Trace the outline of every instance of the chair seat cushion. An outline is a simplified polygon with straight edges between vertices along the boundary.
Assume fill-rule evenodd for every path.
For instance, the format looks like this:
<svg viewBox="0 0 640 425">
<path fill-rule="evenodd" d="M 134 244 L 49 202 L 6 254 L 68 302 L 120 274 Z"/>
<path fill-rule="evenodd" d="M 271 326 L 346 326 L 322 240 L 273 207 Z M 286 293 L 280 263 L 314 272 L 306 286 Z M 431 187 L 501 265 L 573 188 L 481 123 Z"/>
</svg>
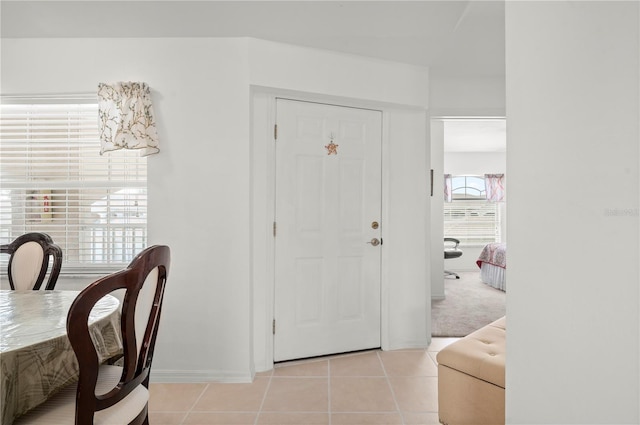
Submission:
<svg viewBox="0 0 640 425">
<path fill-rule="evenodd" d="M 46 402 L 15 420 L 14 425 L 28 424 L 49 425 L 70 425 L 74 423 L 75 411 L 76 385 L 75 383 L 68 386 Z M 110 407 L 95 413 L 94 420 L 94 425 L 121 425 L 128 424 L 139 415 L 148 403 L 149 399 L 149 393 L 146 387 L 140 385 L 118 403 Z M 117 366 L 103 365 L 100 369 L 99 379 L 96 385 L 96 394 L 103 394 L 114 388 L 120 380 L 122 368 Z"/>
<path fill-rule="evenodd" d="M 444 259 L 457 258 L 463 255 L 463 251 L 457 250 L 444 250 Z"/>
</svg>

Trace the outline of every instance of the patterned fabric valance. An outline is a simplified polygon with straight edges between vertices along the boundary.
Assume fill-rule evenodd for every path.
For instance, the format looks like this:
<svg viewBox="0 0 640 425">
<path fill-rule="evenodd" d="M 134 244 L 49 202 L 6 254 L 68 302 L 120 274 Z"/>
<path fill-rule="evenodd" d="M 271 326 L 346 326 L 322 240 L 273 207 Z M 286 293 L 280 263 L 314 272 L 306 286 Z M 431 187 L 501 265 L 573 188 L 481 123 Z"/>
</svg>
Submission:
<svg viewBox="0 0 640 425">
<path fill-rule="evenodd" d="M 504 181 L 504 174 L 485 174 L 485 179 L 486 197 L 487 201 L 494 202 L 503 202 L 505 194 Z"/>
<path fill-rule="evenodd" d="M 452 175 L 450 174 L 445 174 L 444 177 L 444 201 L 447 202 L 452 202 Z"/>
<path fill-rule="evenodd" d="M 121 149 L 140 149 L 141 157 L 159 152 L 158 139 L 149 88 L 145 82 L 118 82 L 111 84 L 100 83 L 98 87 L 99 120 L 101 148 L 100 154 L 110 151 Z"/>
</svg>

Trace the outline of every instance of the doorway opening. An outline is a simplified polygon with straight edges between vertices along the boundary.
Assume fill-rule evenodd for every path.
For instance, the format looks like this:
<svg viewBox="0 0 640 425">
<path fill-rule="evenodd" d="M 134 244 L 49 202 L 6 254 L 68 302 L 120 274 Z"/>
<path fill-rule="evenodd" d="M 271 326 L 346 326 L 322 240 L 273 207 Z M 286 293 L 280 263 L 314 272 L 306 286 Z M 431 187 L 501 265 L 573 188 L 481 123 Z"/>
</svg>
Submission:
<svg viewBox="0 0 640 425">
<path fill-rule="evenodd" d="M 445 337 L 459 337 L 464 335 L 505 314 L 506 293 L 487 284 L 483 279 L 477 261 L 487 245 L 506 241 L 506 198 L 504 190 L 508 177 L 506 173 L 506 118 L 445 118 L 433 121 L 432 143 L 441 143 L 432 150 L 434 167 L 441 177 L 442 190 L 443 196 L 433 202 L 432 234 L 459 241 L 458 248 L 463 254 L 447 260 L 442 255 L 439 260 L 444 265 L 438 270 L 455 272 L 460 278 L 443 273 L 439 276 L 432 275 L 432 336 Z M 501 194 L 494 194 L 495 185 L 500 186 Z"/>
</svg>

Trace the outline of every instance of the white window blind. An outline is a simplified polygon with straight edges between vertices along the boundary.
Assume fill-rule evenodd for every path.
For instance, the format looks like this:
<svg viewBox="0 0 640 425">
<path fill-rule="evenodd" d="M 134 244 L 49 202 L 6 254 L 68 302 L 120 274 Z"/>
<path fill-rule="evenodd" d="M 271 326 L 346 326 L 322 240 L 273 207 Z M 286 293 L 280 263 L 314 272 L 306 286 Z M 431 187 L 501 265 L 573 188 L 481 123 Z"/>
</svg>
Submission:
<svg viewBox="0 0 640 425">
<path fill-rule="evenodd" d="M 482 245 L 492 242 L 498 242 L 501 240 L 500 227 L 500 210 L 497 203 L 475 200 L 454 200 L 456 201 L 444 204 L 444 233 L 445 237 L 452 237 L 460 240 L 461 245 Z"/>
<path fill-rule="evenodd" d="M 147 212 L 146 157 L 140 157 L 137 151 L 120 150 L 100 156 L 97 104 L 0 104 L 0 243 L 7 243 L 24 233 L 35 231 L 48 233 L 63 250 L 63 272 L 78 268 L 121 268 L 146 246 L 147 234 L 146 228 Z"/>
</svg>

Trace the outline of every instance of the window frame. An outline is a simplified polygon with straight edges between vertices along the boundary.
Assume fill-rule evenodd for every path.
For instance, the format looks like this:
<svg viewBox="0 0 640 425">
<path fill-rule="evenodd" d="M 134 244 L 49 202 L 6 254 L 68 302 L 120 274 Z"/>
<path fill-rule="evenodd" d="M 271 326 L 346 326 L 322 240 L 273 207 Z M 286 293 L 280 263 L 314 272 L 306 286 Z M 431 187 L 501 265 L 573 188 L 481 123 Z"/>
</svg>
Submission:
<svg viewBox="0 0 640 425">
<path fill-rule="evenodd" d="M 467 180 L 471 178 L 475 180 L 482 179 L 482 183 L 484 188 L 484 177 L 476 175 L 451 175 L 451 202 L 445 202 L 443 210 L 443 231 L 445 237 L 452 237 L 460 240 L 460 246 L 483 246 L 489 243 L 496 242 L 500 242 L 502 238 L 502 218 L 501 209 L 497 202 L 490 202 L 486 200 L 486 189 L 480 190 L 474 186 L 468 186 Z M 472 233 L 474 227 L 482 229 L 483 224 L 488 227 L 486 233 L 480 233 L 476 238 Z M 464 215 L 466 223 L 459 223 L 455 223 L 451 215 Z M 454 187 L 454 179 L 461 179 L 463 178 L 466 185 Z M 468 188 L 479 192 L 481 196 L 470 196 Z M 475 226 L 468 218 L 473 216 L 479 217 Z M 483 220 L 480 217 L 487 217 L 487 215 L 493 215 L 493 220 Z M 465 189 L 462 196 L 459 192 L 457 197 L 455 191 L 461 188 Z M 489 223 L 491 223 L 492 232 L 488 231 Z M 454 230 L 457 227 L 458 231 Z"/>
<path fill-rule="evenodd" d="M 148 238 L 147 207 L 148 200 L 147 167 L 146 157 L 141 157 L 137 151 L 115 151 L 99 156 L 100 146 L 98 131 L 98 104 L 96 96 L 83 96 L 61 97 L 33 96 L 21 97 L 1 96 L 0 109 L 0 152 L 8 152 L 16 148 L 15 156 L 5 155 L 4 165 L 24 160 L 27 168 L 22 176 L 18 173 L 10 174 L 11 170 L 0 172 L 0 183 L 2 191 L 0 198 L 0 238 L 6 243 L 23 233 L 34 231 L 42 231 L 51 235 L 55 242 L 64 249 L 62 275 L 80 275 L 106 273 L 121 269 L 126 266 L 137 253 L 146 246 Z M 115 209 L 125 215 L 129 202 L 119 192 L 126 189 L 142 190 L 130 198 L 142 214 L 137 221 L 125 218 L 120 229 L 141 229 L 140 238 L 129 240 L 125 233 L 112 239 L 105 245 L 109 252 L 123 246 L 122 256 L 97 262 L 86 260 L 97 254 L 99 241 L 92 236 L 89 241 L 83 241 L 83 228 L 98 227 L 106 228 L 110 235 L 115 235 L 112 214 L 101 216 L 98 221 L 85 221 L 89 215 L 95 216 L 95 210 L 91 208 L 97 203 L 105 203 L 105 211 L 111 212 Z M 28 134 L 31 121 L 44 116 L 58 106 L 61 110 L 66 109 L 72 123 L 74 107 L 79 111 L 95 109 L 95 120 L 85 117 L 82 126 L 90 122 L 92 127 L 86 130 L 90 137 L 80 136 L 36 136 Z M 43 187 L 50 192 L 51 217 L 56 217 L 56 208 L 61 211 L 67 221 L 63 224 L 43 225 L 42 214 L 39 221 L 29 223 L 27 192 L 31 190 L 43 191 Z M 66 177 L 40 181 L 28 173 L 39 167 L 49 172 L 64 170 Z M 56 169 L 56 157 L 65 147 L 41 147 L 48 143 L 61 146 L 65 139 L 69 158 L 66 165 Z M 9 191 L 16 191 L 23 199 L 24 205 L 11 205 L 7 210 L 5 193 Z M 91 143 L 98 157 L 87 160 L 91 165 L 83 165 L 84 143 Z M 106 172 L 106 176 L 100 175 L 89 178 L 82 176 L 81 169 L 92 166 L 96 167 L 91 172 Z M 13 116 L 8 113 L 31 108 L 36 111 L 32 118 L 25 111 L 25 117 Z M 74 245 L 78 248 L 64 247 L 68 241 L 67 232 L 74 232 Z M 40 144 L 39 153 L 30 158 L 27 152 L 31 149 Z M 67 216 L 77 215 L 77 224 L 69 225 Z M 24 134 L 14 133 L 14 129 L 22 131 L 20 119 L 24 120 Z M 51 165 L 34 162 L 43 158 L 48 158 Z M 12 224 L 5 225 L 6 214 L 12 215 Z M 61 230 L 66 233 L 62 239 L 56 236 Z M 1 266 L 6 267 L 7 259 L 1 259 Z M 46 155 L 46 149 L 51 149 L 51 157 Z M 13 223 L 13 217 L 18 217 L 17 224 Z M 102 252 L 103 257 L 107 259 L 107 254 Z M 53 235 L 48 229 L 54 229 Z M 78 200 L 72 197 L 77 194 Z M 23 147 L 18 146 L 24 141 Z"/>
</svg>

